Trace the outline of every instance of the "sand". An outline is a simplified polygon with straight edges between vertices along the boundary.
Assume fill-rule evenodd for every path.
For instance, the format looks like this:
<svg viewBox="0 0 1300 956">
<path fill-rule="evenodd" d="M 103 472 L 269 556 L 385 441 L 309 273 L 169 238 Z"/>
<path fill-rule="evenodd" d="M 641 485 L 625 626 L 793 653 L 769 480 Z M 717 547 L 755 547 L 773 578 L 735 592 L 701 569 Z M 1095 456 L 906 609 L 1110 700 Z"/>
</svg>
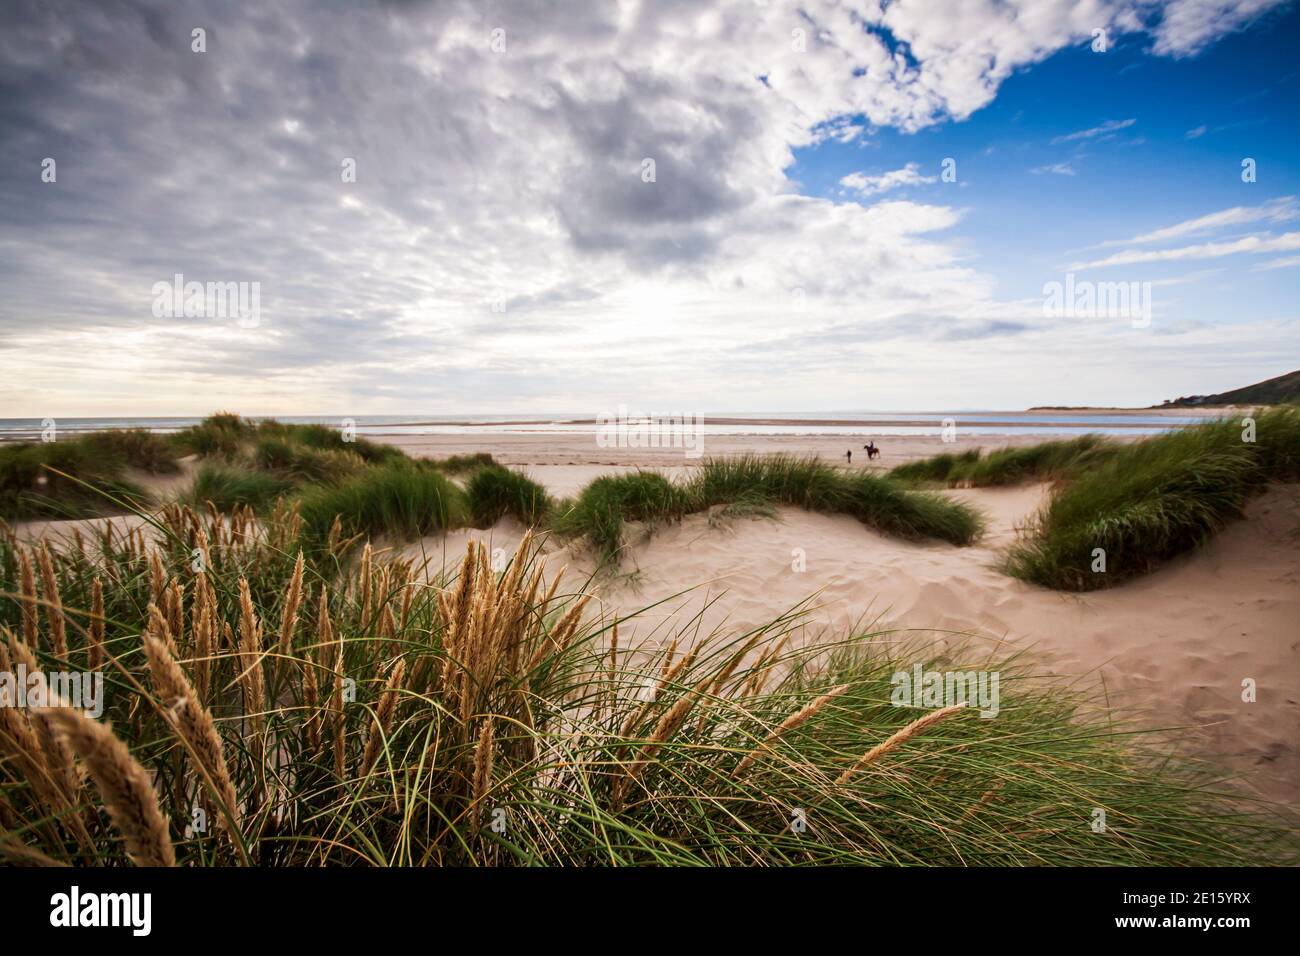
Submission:
<svg viewBox="0 0 1300 956">
<path fill-rule="evenodd" d="M 1249 504 L 1246 520 L 1230 525 L 1203 550 L 1114 589 L 1075 595 L 1046 590 L 1008 578 L 996 569 L 1000 549 L 1048 492 L 1043 486 L 952 492 L 990 514 L 990 535 L 976 548 L 911 543 L 880 535 L 851 518 L 782 509 L 776 518 L 741 518 L 717 526 L 701 514 L 647 536 L 634 533 L 620 573 L 594 576 L 600 614 L 626 616 L 659 602 L 663 604 L 621 625 L 622 642 L 661 646 L 683 631 L 681 647 L 716 630 L 744 631 L 764 625 L 810 598 L 800 636 L 806 641 L 840 639 L 848 629 L 887 631 L 875 640 L 912 645 L 967 646 L 972 657 L 1019 655 L 1034 674 L 1073 686 L 1146 728 L 1178 728 L 1185 752 L 1210 757 L 1244 776 L 1247 787 L 1265 799 L 1300 806 L 1300 485 L 1275 487 Z M 504 522 L 486 531 L 462 531 L 409 546 L 441 564 L 458 561 L 470 536 L 510 553 L 524 531 L 520 525 Z M 580 579 L 597 572 L 592 555 L 547 545 L 548 564 Z M 1257 683 L 1257 701 L 1242 702 L 1242 681 L 1249 677 Z M 795 548 L 806 552 L 805 571 L 793 570 Z"/>
<path fill-rule="evenodd" d="M 986 511 L 991 531 L 977 547 L 911 543 L 880 535 L 851 518 L 780 509 L 775 518 L 696 515 L 648 535 L 634 526 L 619 574 L 598 573 L 593 554 L 547 542 L 548 567 L 568 566 L 571 581 L 593 576 L 595 614 L 625 617 L 657 601 L 664 604 L 623 624 L 624 642 L 664 643 L 698 613 L 698 626 L 686 635 L 755 628 L 807 601 L 800 640 L 841 639 L 849 629 L 887 631 L 876 640 L 936 645 L 936 650 L 961 644 L 1001 657 L 1017 653 L 1032 672 L 1099 696 L 1146 728 L 1181 728 L 1184 751 L 1212 758 L 1260 796 L 1300 809 L 1300 485 L 1276 486 L 1250 503 L 1245 520 L 1231 524 L 1205 548 L 1143 578 L 1100 593 L 1066 594 L 1037 588 L 1004 576 L 996 567 L 1001 550 L 1048 495 L 1046 486 L 948 491 Z M 520 434 L 407 436 L 395 442 L 411 454 L 437 457 L 483 450 L 531 474 L 557 495 L 570 495 L 597 475 L 650 466 L 676 473 L 691 466 L 679 450 L 597 449 L 591 435 Z M 849 443 L 843 436 L 709 436 L 708 454 L 779 451 L 839 458 Z M 424 553 L 435 567 L 458 562 L 470 537 L 511 552 L 525 529 L 506 520 L 492 529 L 459 531 L 403 546 L 405 553 Z M 960 437 L 954 446 L 929 437 L 877 437 L 886 455 L 871 466 L 881 468 L 941 451 L 1035 443 L 1042 435 Z M 72 522 L 32 523 L 19 530 L 27 537 L 66 533 Z M 1257 682 L 1257 702 L 1242 702 L 1244 679 Z M 803 549 L 805 570 L 794 570 L 795 549 Z"/>
<path fill-rule="evenodd" d="M 851 518 L 780 509 L 777 518 L 744 518 L 721 522 L 701 514 L 646 535 L 634 528 L 619 574 L 597 574 L 594 556 L 568 547 L 547 546 L 550 562 L 581 578 L 592 574 L 603 614 L 625 616 L 662 600 L 662 605 L 622 626 L 628 640 L 660 644 L 699 614 L 691 634 L 757 628 L 813 597 L 802 624 L 804 640 L 839 638 L 850 628 L 889 630 L 883 640 L 1017 654 L 1034 672 L 1094 695 L 1146 728 L 1177 728 L 1188 752 L 1209 757 L 1245 778 L 1246 786 L 1264 798 L 1300 806 L 1300 485 L 1277 486 L 1250 503 L 1245 520 L 1231 524 L 1205 548 L 1144 577 L 1105 591 L 1069 594 L 1036 588 L 997 571 L 1001 550 L 1050 493 L 1046 486 L 1008 488 L 947 491 L 987 512 L 990 531 L 977 547 L 911 543 L 878 534 Z M 674 474 L 690 467 L 680 450 L 597 449 L 590 435 L 458 436 L 401 439 L 405 451 L 433 456 L 484 450 L 529 473 L 556 495 L 571 495 L 596 475 L 653 466 Z M 847 444 L 843 436 L 710 436 L 709 454 L 782 451 L 836 458 Z M 880 468 L 943 451 L 1037 443 L 1044 435 L 962 437 L 954 446 L 926 436 L 876 438 L 886 453 L 870 467 Z M 487 531 L 461 531 L 411 547 L 454 564 L 469 536 L 511 552 L 524 529 L 505 521 Z M 1242 701 L 1242 681 L 1250 677 L 1258 685 L 1255 703 Z M 796 547 L 805 553 L 805 571 L 792 570 Z"/>
</svg>

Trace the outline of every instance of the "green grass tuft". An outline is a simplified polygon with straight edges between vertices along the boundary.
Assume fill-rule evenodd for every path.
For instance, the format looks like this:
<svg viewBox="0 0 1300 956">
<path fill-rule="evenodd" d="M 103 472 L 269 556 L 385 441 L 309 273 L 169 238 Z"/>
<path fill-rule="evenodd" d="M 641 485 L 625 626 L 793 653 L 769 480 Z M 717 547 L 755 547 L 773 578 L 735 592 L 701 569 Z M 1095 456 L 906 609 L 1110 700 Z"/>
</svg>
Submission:
<svg viewBox="0 0 1300 956">
<path fill-rule="evenodd" d="M 983 517 L 970 506 L 935 495 L 911 490 L 889 479 L 866 472 L 844 472 L 814 457 L 744 455 L 704 460 L 685 483 L 676 484 L 654 472 L 602 477 L 589 484 L 553 524 L 557 533 L 583 536 L 607 556 L 614 556 L 622 545 L 623 525 L 629 521 L 663 522 L 679 519 L 685 515 L 723 506 L 736 512 L 767 513 L 776 505 L 794 506 L 817 512 L 850 515 L 884 533 L 912 539 L 933 538 L 961 545 L 970 544 L 983 531 Z"/>
<path fill-rule="evenodd" d="M 937 539 L 961 546 L 972 544 L 984 531 L 984 519 L 978 510 L 968 505 L 937 494 L 906 489 L 884 477 L 867 472 L 859 472 L 844 479 L 845 503 L 841 510 L 883 533 L 912 540 Z"/>
<path fill-rule="evenodd" d="M 289 478 L 269 472 L 255 470 L 234 465 L 205 462 L 199 469 L 185 498 L 190 504 L 200 506 L 210 501 L 222 512 L 228 512 L 238 505 L 248 505 L 259 511 L 266 511 L 279 497 L 291 493 L 295 483 Z"/>
<path fill-rule="evenodd" d="M 252 453 L 252 460 L 259 469 L 278 472 L 296 482 L 332 481 L 360 473 L 366 466 L 365 460 L 350 450 L 319 450 L 310 446 L 298 445 L 284 439 L 267 437 L 259 440 Z"/>
<path fill-rule="evenodd" d="M 414 462 L 394 462 L 370 467 L 359 475 L 329 484 L 311 486 L 302 493 L 298 506 L 307 540 L 317 546 L 324 544 L 337 515 L 345 534 L 387 535 L 407 540 L 465 525 L 469 515 L 464 493 L 436 469 Z"/>
<path fill-rule="evenodd" d="M 1006 557 L 1005 569 L 1012 575 L 1047 587 L 1083 591 L 1113 586 L 1200 546 L 1229 520 L 1240 516 L 1248 496 L 1270 482 L 1300 478 L 1300 409 L 1280 408 L 1254 415 L 1256 441 L 1250 442 L 1240 419 L 1224 419 L 1117 448 L 1108 460 L 1079 474 L 1057 492 Z"/>
<path fill-rule="evenodd" d="M 1116 454 L 1121 446 L 1099 435 L 1087 434 L 1076 438 L 1045 442 L 1029 446 L 1001 448 L 985 454 L 978 448 L 962 453 L 947 453 L 897 466 L 888 474 L 896 480 L 919 483 L 939 483 L 951 486 L 1003 486 L 1029 481 L 1056 481 L 1096 466 Z"/>
<path fill-rule="evenodd" d="M 567 510 L 557 516 L 553 526 L 561 534 L 584 537 L 606 557 L 614 557 L 622 547 L 624 524 L 629 521 L 646 522 L 652 524 L 677 520 L 693 509 L 688 495 L 679 487 L 656 472 L 639 471 L 628 474 L 598 477 L 586 486 Z"/>
<path fill-rule="evenodd" d="M 454 455 L 431 462 L 433 466 L 446 473 L 454 475 L 458 475 L 473 471 L 480 468 L 498 466 L 496 460 L 490 453 L 480 452 L 476 453 Z"/>
<path fill-rule="evenodd" d="M 37 518 L 66 519 L 121 512 L 126 508 L 125 498 L 140 504 L 148 497 L 140 487 L 125 477 L 128 468 L 160 473 L 176 469 L 175 463 L 166 454 L 166 447 L 157 436 L 135 430 L 99 433 L 49 442 L 12 444 L 0 447 L 0 516 L 16 520 Z"/>
<path fill-rule="evenodd" d="M 540 525 L 550 514 L 554 503 L 543 487 L 522 474 L 498 465 L 480 468 L 472 474 L 466 485 L 465 491 L 475 526 L 482 528 L 490 527 L 507 514 L 530 526 Z"/>
</svg>

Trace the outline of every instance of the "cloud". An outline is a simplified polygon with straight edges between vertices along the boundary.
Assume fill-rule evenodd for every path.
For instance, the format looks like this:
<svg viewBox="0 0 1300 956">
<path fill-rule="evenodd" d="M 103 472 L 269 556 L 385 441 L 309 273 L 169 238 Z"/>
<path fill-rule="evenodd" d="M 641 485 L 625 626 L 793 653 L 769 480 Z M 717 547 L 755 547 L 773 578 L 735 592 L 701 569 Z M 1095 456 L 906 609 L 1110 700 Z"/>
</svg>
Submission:
<svg viewBox="0 0 1300 956">
<path fill-rule="evenodd" d="M 1064 162 L 1031 168 L 1030 172 L 1034 174 L 1050 174 L 1070 176 L 1076 175 L 1076 171 L 1070 163 Z"/>
<path fill-rule="evenodd" d="M 1100 260 L 1073 264 L 1068 268 L 1076 270 L 1143 263 L 1177 261 L 1192 259 L 1206 259 L 1246 253 L 1259 254 L 1300 249 L 1300 232 L 1290 232 L 1277 237 L 1251 236 L 1231 241 L 1208 243 L 1163 250 L 1128 250 Z"/>
<path fill-rule="evenodd" d="M 1265 13 L 1281 6 L 1287 0 L 1174 0 L 1164 7 L 1161 18 L 1155 30 L 1154 53 L 1179 57 L 1194 55 L 1224 35 L 1243 29 Z"/>
<path fill-rule="evenodd" d="M 920 173 L 918 164 L 911 162 L 902 168 L 874 175 L 857 172 L 846 175 L 839 180 L 840 184 L 864 197 L 878 194 L 902 187 L 936 183 L 939 176 L 926 176 Z"/>
<path fill-rule="evenodd" d="M 1136 123 L 1136 119 L 1131 118 L 1123 120 L 1107 120 L 1098 126 L 1055 137 L 1051 140 L 1052 146 L 1068 142 L 1093 139 L 1099 137 L 1104 137 L 1132 126 Z"/>
<path fill-rule="evenodd" d="M 945 205 L 886 201 L 871 206 L 799 196 L 788 175 L 796 150 L 829 139 L 849 143 L 882 126 L 908 133 L 967 118 L 992 102 L 1005 79 L 1108 26 L 1138 31 L 1141 2 L 1048 0 L 1029 9 L 995 0 L 971 0 L 941 12 L 917 0 L 851 5 L 830 0 L 627 3 L 609 0 L 545 6 L 522 0 L 324 3 L 284 0 L 248 11 L 194 0 L 113 0 L 76 4 L 9 0 L 0 9 L 0 126 L 7 159 L 0 167 L 0 406 L 20 412 L 204 412 L 227 404 L 249 413 L 467 408 L 585 408 L 602 396 L 670 387 L 700 395 L 820 394 L 826 366 L 871 355 L 880 330 L 896 335 L 895 356 L 917 367 L 937 337 L 954 342 L 1016 330 L 990 276 L 974 268 L 958 235 L 962 212 Z M 248 330 L 216 318 L 158 319 L 151 314 L 151 285 L 179 273 L 195 281 L 259 281 L 263 322 Z M 750 341 L 777 342 L 794 370 L 777 384 L 771 362 L 746 364 Z M 862 183 L 881 192 L 929 178 L 906 166 Z M 832 356 L 818 351 L 818 336 L 835 333 L 846 344 Z M 42 158 L 57 159 L 57 182 L 40 181 Z M 191 51 L 191 29 L 207 29 L 207 53 Z M 345 160 L 356 161 L 356 182 L 341 178 Z M 848 377 L 832 380 L 849 395 L 858 386 Z"/>
<path fill-rule="evenodd" d="M 1207 126 L 1203 124 L 1187 131 L 1184 135 L 1186 139 L 1190 140 L 1199 138 L 1205 135 L 1207 131 Z"/>
<path fill-rule="evenodd" d="M 1300 266 L 1300 256 L 1279 258 L 1255 265 L 1251 270 L 1256 272 L 1265 271 L 1270 271 L 1278 269 Z"/>
<path fill-rule="evenodd" d="M 1295 197 L 1287 196 L 1278 198 L 1257 206 L 1239 206 L 1198 217 L 1122 240 L 1110 240 L 1097 244 L 1099 248 L 1108 246 L 1150 244 L 1204 234 L 1224 227 L 1255 224 L 1263 222 L 1273 223 L 1290 221 L 1300 216 L 1300 210 Z"/>
</svg>

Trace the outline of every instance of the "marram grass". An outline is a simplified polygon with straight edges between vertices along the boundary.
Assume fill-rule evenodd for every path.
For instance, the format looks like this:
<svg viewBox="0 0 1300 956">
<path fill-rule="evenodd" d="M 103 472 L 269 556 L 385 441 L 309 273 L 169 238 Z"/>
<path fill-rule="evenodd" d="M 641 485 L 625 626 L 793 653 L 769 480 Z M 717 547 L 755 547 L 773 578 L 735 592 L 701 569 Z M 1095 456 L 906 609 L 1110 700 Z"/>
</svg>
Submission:
<svg viewBox="0 0 1300 956">
<path fill-rule="evenodd" d="M 102 719 L 0 707 L 0 856 L 16 863 L 232 865 L 1188 865 L 1289 863 L 1295 859 L 1294 836 L 1265 812 L 1227 794 L 1193 766 L 1145 750 L 1131 729 L 1092 712 L 1073 694 L 1020 678 L 1014 665 L 1000 665 L 1002 691 L 999 715 L 893 706 L 890 677 L 916 663 L 955 668 L 897 645 L 888 634 L 853 634 L 828 649 L 788 650 L 795 613 L 751 633 L 716 635 L 682 653 L 626 646 L 611 627 L 592 622 L 587 596 L 545 567 L 528 537 L 503 572 L 490 569 L 485 551 L 471 544 L 459 571 L 445 581 L 427 581 L 423 568 L 364 547 L 357 559 L 304 561 L 295 550 L 304 522 L 283 507 L 260 520 L 244 507 L 230 517 L 171 506 L 150 531 L 77 538 L 44 561 L 9 534 L 0 535 L 0 667 L 22 659 L 51 671 L 105 661 L 106 709 Z M 55 650 L 51 614 L 63 620 L 67 650 Z"/>
<path fill-rule="evenodd" d="M 1300 409 L 1286 407 L 1225 419 L 1114 448 L 1106 459 L 1072 475 L 1037 515 L 1006 557 L 1005 570 L 1014 576 L 1048 587 L 1069 590 L 1090 590 L 1108 587 L 1145 573 L 1202 545 L 1230 520 L 1240 517 L 1248 498 L 1269 483 L 1300 480 Z"/>
<path fill-rule="evenodd" d="M 903 464 L 892 469 L 888 474 L 896 480 L 923 483 L 940 483 L 951 487 L 964 486 L 978 487 L 1011 485 L 1027 481 L 1054 481 L 1080 473 L 1107 461 L 1124 447 L 1097 434 L 1087 434 L 1074 438 L 1044 442 L 1027 446 L 1001 448 L 985 453 L 979 448 L 960 453 L 946 453 Z"/>
<path fill-rule="evenodd" d="M 624 523 L 635 520 L 652 526 L 681 519 L 685 515 L 723 506 L 753 509 L 778 505 L 794 506 L 817 512 L 848 514 L 883 533 L 911 539 L 937 539 L 957 545 L 970 545 L 983 532 L 984 520 L 976 509 L 933 493 L 912 490 L 887 478 L 867 472 L 844 472 L 813 457 L 743 455 L 703 460 L 684 481 L 674 482 L 655 472 L 642 471 L 594 479 L 567 508 L 558 508 L 554 529 L 562 534 L 584 537 L 608 557 L 616 557 L 624 542 Z"/>
</svg>

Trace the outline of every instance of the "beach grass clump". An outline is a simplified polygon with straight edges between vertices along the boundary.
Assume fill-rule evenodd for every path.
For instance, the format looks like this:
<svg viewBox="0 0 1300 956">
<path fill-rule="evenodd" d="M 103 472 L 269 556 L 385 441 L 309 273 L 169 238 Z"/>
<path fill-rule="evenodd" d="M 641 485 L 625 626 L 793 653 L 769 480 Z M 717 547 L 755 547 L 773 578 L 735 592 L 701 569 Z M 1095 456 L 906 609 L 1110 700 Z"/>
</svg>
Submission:
<svg viewBox="0 0 1300 956">
<path fill-rule="evenodd" d="M 171 444 L 180 454 L 191 454 L 206 458 L 220 458 L 232 461 L 241 454 L 250 438 L 257 431 L 257 424 L 234 413 L 220 412 L 203 419 L 198 425 L 183 429 L 169 436 Z"/>
<path fill-rule="evenodd" d="M 982 452 L 979 448 L 960 453 L 944 453 L 899 465 L 890 470 L 889 475 L 896 480 L 920 483 L 957 483 L 955 476 L 965 472 L 971 464 L 979 460 Z"/>
<path fill-rule="evenodd" d="M 259 439 L 252 453 L 252 460 L 258 469 L 277 472 L 296 482 L 311 482 L 332 481 L 360 473 L 366 466 L 365 460 L 350 449 L 320 449 L 307 445 L 300 445 L 282 438 L 267 437 Z"/>
<path fill-rule="evenodd" d="M 38 518 L 62 519 L 79 518 L 128 510 L 131 503 L 144 502 L 148 497 L 140 486 L 126 477 L 128 467 L 139 467 L 145 470 L 165 470 L 165 466 L 153 462 L 146 448 L 133 457 L 134 445 L 130 436 L 122 441 L 103 441 L 92 435 L 49 442 L 25 442 L 0 447 L 0 516 L 14 520 Z"/>
<path fill-rule="evenodd" d="M 458 454 L 435 460 L 431 464 L 447 474 L 460 475 L 483 468 L 499 466 L 494 456 L 486 452 Z"/>
<path fill-rule="evenodd" d="M 318 423 L 305 424 L 293 423 L 283 423 L 270 419 L 259 426 L 258 435 L 277 439 L 312 450 L 353 455 L 370 464 L 379 464 L 400 460 L 409 460 L 409 456 L 394 446 L 373 442 L 367 439 L 346 433 L 342 429 Z"/>
<path fill-rule="evenodd" d="M 888 473 L 893 479 L 918 483 L 939 483 L 952 487 L 959 486 L 980 487 L 1013 485 L 1028 481 L 1056 481 L 1084 471 L 1110 458 L 1121 447 L 1097 434 L 1087 434 L 1075 438 L 1050 441 L 1027 446 L 996 449 L 985 454 L 978 448 L 962 453 L 946 453 L 897 466 Z"/>
<path fill-rule="evenodd" d="M 302 491 L 298 503 L 306 539 L 317 547 L 326 541 L 337 517 L 344 535 L 390 536 L 404 541 L 466 525 L 469 515 L 464 493 L 437 469 L 416 462 L 396 461 L 391 463 L 372 466 L 356 476 L 329 483 L 308 486 Z"/>
<path fill-rule="evenodd" d="M 185 453 L 231 461 L 249 459 L 256 466 L 257 448 L 265 442 L 276 442 L 296 448 L 305 455 L 309 451 L 331 452 L 353 456 L 371 464 L 410 459 L 397 447 L 377 443 L 346 433 L 342 429 L 322 424 L 285 423 L 274 419 L 255 421 L 229 413 L 218 413 L 205 419 L 197 425 L 180 431 L 171 437 L 172 445 Z"/>
<path fill-rule="evenodd" d="M 566 509 L 557 512 L 553 527 L 559 534 L 584 538 L 607 558 L 615 558 L 623 546 L 624 530 L 626 522 L 643 522 L 652 527 L 658 524 L 675 521 L 696 509 L 688 492 L 657 472 L 639 470 L 628 474 L 600 476 L 589 483 Z"/>
<path fill-rule="evenodd" d="M 704 460 L 687 485 L 688 496 L 697 509 L 723 503 L 753 501 L 790 505 L 817 512 L 848 514 L 883 533 L 914 540 L 932 538 L 960 545 L 971 544 L 983 531 L 983 520 L 976 508 L 933 494 L 915 491 L 885 477 L 866 471 L 846 472 L 831 466 L 814 457 L 768 456 L 749 455 Z"/>
<path fill-rule="evenodd" d="M 1271 481 L 1295 480 L 1300 474 L 1300 409 L 1278 408 L 1249 416 L 1250 425 L 1236 419 L 1225 419 L 1117 448 L 1108 460 L 1077 475 L 1057 491 L 1008 553 L 1004 569 L 1014 576 L 1051 588 L 1082 591 L 1109 587 L 1151 570 L 1200 546 L 1229 521 L 1240 516 L 1248 497 Z"/>
<path fill-rule="evenodd" d="M 76 441 L 83 442 L 88 454 L 101 462 L 111 462 L 125 468 L 132 468 L 152 474 L 175 474 L 179 469 L 173 448 L 164 436 L 142 429 L 118 429 L 91 433 Z"/>
<path fill-rule="evenodd" d="M 559 509 L 553 527 L 559 534 L 583 536 L 610 558 L 622 547 L 624 524 L 630 521 L 660 522 L 677 520 L 687 514 L 721 509 L 733 516 L 741 514 L 771 515 L 776 506 L 793 506 L 821 513 L 850 515 L 881 532 L 914 540 L 932 538 L 960 545 L 970 544 L 982 533 L 984 522 L 979 512 L 968 505 L 926 492 L 916 491 L 884 477 L 865 472 L 844 472 L 814 457 L 744 455 L 704 459 L 685 482 L 676 483 L 655 472 L 600 477 L 584 488 L 570 508 Z"/>
<path fill-rule="evenodd" d="M 841 511 L 886 534 L 911 540 L 936 539 L 960 546 L 970 545 L 983 533 L 985 522 L 979 510 L 969 505 L 934 493 L 907 489 L 884 477 L 868 472 L 859 472 L 843 477 L 844 493 Z"/>
<path fill-rule="evenodd" d="M 465 492 L 475 527 L 489 528 L 507 514 L 528 526 L 540 526 L 550 515 L 554 504 L 544 487 L 519 472 L 497 465 L 480 467 L 472 473 L 465 486 Z"/>
<path fill-rule="evenodd" d="M 295 488 L 295 482 L 290 478 L 268 471 L 215 462 L 204 462 L 197 470 L 192 485 L 184 497 L 191 505 L 202 506 L 210 501 L 220 511 L 227 512 L 238 506 L 248 506 L 258 511 L 266 510 L 279 498 L 290 493 Z"/>
<path fill-rule="evenodd" d="M 91 535 L 45 554 L 0 531 L 0 671 L 24 662 L 31 672 L 90 666 L 106 675 L 103 716 L 0 706 L 0 860 L 81 866 L 634 865 L 1210 866 L 1295 863 L 1295 835 L 1284 822 L 1170 751 L 1178 742 L 1145 737 L 1068 689 L 1046 685 L 978 652 L 980 673 L 1000 675 L 996 716 L 983 717 L 982 702 L 897 702 L 898 673 L 965 670 L 961 647 L 940 657 L 881 635 L 851 632 L 827 645 L 791 649 L 792 616 L 753 631 L 697 640 L 687 620 L 671 645 L 628 645 L 586 613 L 590 596 L 547 566 L 528 535 L 502 570 L 490 568 L 486 547 L 471 542 L 458 571 L 429 581 L 417 563 L 366 550 L 359 562 L 305 563 L 291 549 L 299 524 L 288 509 L 254 522 L 244 511 L 227 520 L 173 505 L 152 535 Z M 196 806 L 209 824 L 194 828 Z"/>
<path fill-rule="evenodd" d="M 842 510 L 845 503 L 845 488 L 840 471 L 815 457 L 739 455 L 728 457 L 706 458 L 694 471 L 685 489 L 696 510 L 718 505 L 753 500 L 790 505 L 813 511 L 834 512 Z"/>
</svg>

